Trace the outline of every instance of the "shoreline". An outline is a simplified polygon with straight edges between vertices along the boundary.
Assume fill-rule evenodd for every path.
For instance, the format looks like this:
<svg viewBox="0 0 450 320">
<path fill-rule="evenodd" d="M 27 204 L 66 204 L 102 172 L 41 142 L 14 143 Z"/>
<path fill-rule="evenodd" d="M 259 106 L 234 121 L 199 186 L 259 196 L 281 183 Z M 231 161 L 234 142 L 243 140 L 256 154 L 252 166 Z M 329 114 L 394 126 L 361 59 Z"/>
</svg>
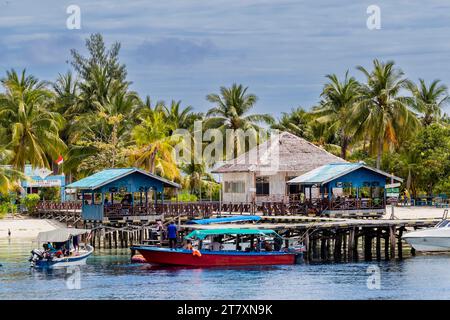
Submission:
<svg viewBox="0 0 450 320">
<path fill-rule="evenodd" d="M 0 220 L 0 239 L 8 239 L 8 229 L 12 230 L 10 239 L 35 239 L 39 232 L 50 231 L 58 228 L 65 227 L 65 225 L 57 221 L 49 219 L 44 219 L 22 218 L 16 219 L 6 218 Z M 401 219 L 442 218 L 445 208 L 425 207 L 395 207 L 394 212 L 395 217 Z M 386 213 L 381 219 L 389 219 L 391 214 L 391 209 L 389 205 L 386 209 Z"/>
<path fill-rule="evenodd" d="M 10 219 L 6 218 L 1 220 L 0 221 L 0 239 L 36 239 L 37 235 L 41 232 L 49 231 L 54 230 L 60 227 L 64 227 L 64 225 L 61 225 L 56 221 L 45 219 L 34 219 L 30 218 Z M 8 228 L 11 232 L 11 237 L 8 237 Z"/>
</svg>

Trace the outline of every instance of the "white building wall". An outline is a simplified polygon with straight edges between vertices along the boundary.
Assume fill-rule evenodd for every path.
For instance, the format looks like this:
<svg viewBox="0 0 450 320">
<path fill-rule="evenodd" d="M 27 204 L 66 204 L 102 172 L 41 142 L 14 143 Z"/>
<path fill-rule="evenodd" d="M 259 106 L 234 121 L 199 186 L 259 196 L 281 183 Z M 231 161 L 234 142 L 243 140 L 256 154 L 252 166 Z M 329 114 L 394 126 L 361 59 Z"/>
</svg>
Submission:
<svg viewBox="0 0 450 320">
<path fill-rule="evenodd" d="M 258 202 L 281 201 L 288 201 L 288 188 L 286 183 L 288 177 L 296 177 L 305 173 L 306 172 L 279 172 L 275 174 L 260 174 L 252 172 L 236 172 L 234 173 L 226 173 L 222 174 L 223 202 L 239 203 L 256 201 Z M 256 192 L 255 177 L 259 176 L 265 176 L 269 177 L 269 182 L 270 184 L 268 196 L 256 196 Z M 233 193 L 225 192 L 225 182 L 236 182 L 239 181 L 245 181 L 245 193 Z M 320 192 L 319 188 L 312 188 L 312 198 L 320 198 Z M 306 198 L 309 198 L 309 190 L 307 189 L 305 194 Z"/>
<path fill-rule="evenodd" d="M 251 202 L 254 196 L 255 192 L 250 190 L 255 187 L 254 178 L 254 173 L 244 172 L 240 172 L 236 173 L 223 173 L 222 178 L 223 202 L 241 203 L 242 202 Z M 225 182 L 237 182 L 242 180 L 245 184 L 244 188 L 245 192 L 241 193 L 235 193 L 225 192 Z"/>
</svg>

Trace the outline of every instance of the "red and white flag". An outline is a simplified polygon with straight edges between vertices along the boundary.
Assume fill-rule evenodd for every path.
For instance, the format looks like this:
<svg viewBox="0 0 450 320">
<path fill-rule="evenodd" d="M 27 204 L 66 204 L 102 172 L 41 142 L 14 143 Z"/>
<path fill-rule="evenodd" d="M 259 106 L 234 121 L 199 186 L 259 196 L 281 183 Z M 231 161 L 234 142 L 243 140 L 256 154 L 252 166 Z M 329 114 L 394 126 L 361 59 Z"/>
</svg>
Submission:
<svg viewBox="0 0 450 320">
<path fill-rule="evenodd" d="M 63 157 L 60 155 L 59 155 L 58 159 L 55 161 L 57 165 L 61 165 L 64 161 Z"/>
</svg>

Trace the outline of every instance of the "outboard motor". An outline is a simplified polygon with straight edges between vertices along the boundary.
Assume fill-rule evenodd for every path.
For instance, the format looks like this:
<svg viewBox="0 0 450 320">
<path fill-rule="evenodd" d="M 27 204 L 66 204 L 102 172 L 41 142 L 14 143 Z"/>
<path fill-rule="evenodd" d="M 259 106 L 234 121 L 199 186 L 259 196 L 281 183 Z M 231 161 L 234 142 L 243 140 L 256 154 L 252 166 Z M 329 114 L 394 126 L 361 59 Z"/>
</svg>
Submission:
<svg viewBox="0 0 450 320">
<path fill-rule="evenodd" d="M 43 256 L 44 252 L 40 250 L 36 249 L 33 249 L 31 252 L 31 256 L 29 260 L 31 262 L 31 266 L 34 266 L 36 262 L 43 259 Z"/>
</svg>

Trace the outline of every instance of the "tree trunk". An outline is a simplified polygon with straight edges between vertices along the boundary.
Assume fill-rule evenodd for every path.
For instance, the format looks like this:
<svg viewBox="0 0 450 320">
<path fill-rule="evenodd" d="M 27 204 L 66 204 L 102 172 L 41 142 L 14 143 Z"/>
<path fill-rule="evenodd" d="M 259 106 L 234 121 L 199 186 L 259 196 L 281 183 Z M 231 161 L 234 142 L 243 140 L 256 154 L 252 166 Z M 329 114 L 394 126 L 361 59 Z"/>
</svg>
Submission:
<svg viewBox="0 0 450 320">
<path fill-rule="evenodd" d="M 383 149 L 383 139 L 384 138 L 380 137 L 378 143 L 377 157 L 376 164 L 376 168 L 379 169 L 380 169 L 381 165 L 381 160 Z"/>
<path fill-rule="evenodd" d="M 346 154 L 347 152 L 349 139 L 343 135 L 341 137 L 341 158 L 345 160 L 346 158 Z"/>
</svg>

